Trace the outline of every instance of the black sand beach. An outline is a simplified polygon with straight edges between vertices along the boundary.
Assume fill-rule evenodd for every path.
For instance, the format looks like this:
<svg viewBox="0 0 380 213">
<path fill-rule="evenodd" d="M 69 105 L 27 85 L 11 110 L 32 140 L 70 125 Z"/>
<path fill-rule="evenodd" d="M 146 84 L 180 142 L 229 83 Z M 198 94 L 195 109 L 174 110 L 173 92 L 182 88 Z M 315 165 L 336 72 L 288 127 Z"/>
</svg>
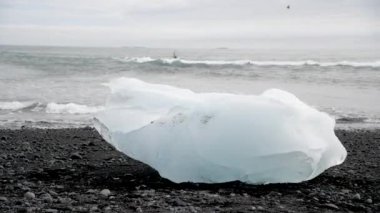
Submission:
<svg viewBox="0 0 380 213">
<path fill-rule="evenodd" d="M 156 212 L 249 212 L 253 211 L 276 212 L 380 212 L 380 130 L 337 130 L 336 133 L 348 151 L 348 156 L 344 164 L 330 169 L 313 180 L 297 184 L 275 184 L 260 186 L 247 185 L 237 182 L 213 185 L 188 183 L 184 184 L 175 184 L 162 178 L 153 169 L 118 152 L 104 141 L 94 129 L 90 128 L 80 129 L 38 129 L 0 130 L 0 212 Z"/>
</svg>

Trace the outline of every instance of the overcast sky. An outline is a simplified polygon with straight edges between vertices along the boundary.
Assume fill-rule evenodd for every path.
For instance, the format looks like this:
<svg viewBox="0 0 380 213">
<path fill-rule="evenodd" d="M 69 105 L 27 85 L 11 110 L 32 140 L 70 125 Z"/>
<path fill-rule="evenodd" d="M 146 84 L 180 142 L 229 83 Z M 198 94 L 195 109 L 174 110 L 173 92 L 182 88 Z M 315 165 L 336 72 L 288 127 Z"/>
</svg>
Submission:
<svg viewBox="0 0 380 213">
<path fill-rule="evenodd" d="M 378 42 L 380 34 L 380 0 L 250 0 L 0 0 L 0 44 L 56 45 L 65 46 L 137 46 L 160 47 L 254 47 L 258 45 L 302 45 L 306 44 L 325 45 L 372 45 Z"/>
</svg>

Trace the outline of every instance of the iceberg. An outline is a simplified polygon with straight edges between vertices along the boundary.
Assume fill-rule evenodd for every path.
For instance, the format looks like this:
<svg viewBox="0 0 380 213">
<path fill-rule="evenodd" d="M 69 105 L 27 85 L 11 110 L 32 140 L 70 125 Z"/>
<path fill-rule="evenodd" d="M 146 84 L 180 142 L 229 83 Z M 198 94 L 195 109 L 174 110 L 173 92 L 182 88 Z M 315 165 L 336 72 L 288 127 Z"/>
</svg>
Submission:
<svg viewBox="0 0 380 213">
<path fill-rule="evenodd" d="M 102 136 L 118 150 L 133 158 L 149 165 L 158 171 L 161 176 L 177 183 L 182 182 L 218 183 L 238 180 L 250 184 L 284 183 L 289 182 L 294 183 L 308 180 L 317 176 L 330 167 L 341 164 L 348 154 L 334 132 L 335 120 L 327 114 L 305 104 L 292 94 L 278 89 L 271 89 L 264 92 L 260 95 L 242 95 L 222 93 L 196 93 L 190 90 L 164 85 L 146 83 L 137 79 L 125 78 L 112 80 L 109 84 L 111 94 L 104 110 L 96 115 L 96 128 Z"/>
</svg>

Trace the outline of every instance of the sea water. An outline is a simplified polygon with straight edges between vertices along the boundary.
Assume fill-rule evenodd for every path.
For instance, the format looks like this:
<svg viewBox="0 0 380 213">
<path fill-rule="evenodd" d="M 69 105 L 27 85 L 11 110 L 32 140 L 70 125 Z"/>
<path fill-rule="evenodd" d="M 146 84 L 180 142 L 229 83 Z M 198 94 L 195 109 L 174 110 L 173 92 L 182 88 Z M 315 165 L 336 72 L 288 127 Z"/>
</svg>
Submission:
<svg viewBox="0 0 380 213">
<path fill-rule="evenodd" d="M 149 82 L 170 85 L 191 90 L 195 92 L 222 92 L 238 94 L 259 94 L 270 88 L 276 88 L 291 92 L 303 101 L 333 116 L 337 121 L 338 127 L 380 127 L 380 50 L 326 50 L 314 49 L 310 50 L 294 49 L 229 49 L 225 48 L 205 49 L 155 49 L 140 47 L 100 48 L 53 47 L 0 46 L 0 128 L 40 127 L 47 128 L 78 127 L 92 125 L 94 115 L 102 110 L 110 93 L 107 83 L 114 79 L 125 77 L 133 77 Z M 174 50 L 178 58 L 172 58 Z"/>
</svg>

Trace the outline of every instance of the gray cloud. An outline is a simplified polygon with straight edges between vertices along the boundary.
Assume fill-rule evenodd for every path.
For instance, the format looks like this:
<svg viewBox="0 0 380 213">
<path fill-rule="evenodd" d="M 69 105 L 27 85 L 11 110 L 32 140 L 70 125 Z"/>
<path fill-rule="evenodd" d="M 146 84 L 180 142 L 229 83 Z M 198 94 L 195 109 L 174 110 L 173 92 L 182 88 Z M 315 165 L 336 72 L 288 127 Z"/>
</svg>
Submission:
<svg viewBox="0 0 380 213">
<path fill-rule="evenodd" d="M 373 39 L 378 39 L 380 32 L 380 22 L 378 13 L 380 6 L 380 1 L 374 0 L 323 0 L 319 1 L 307 0 L 268 0 L 264 1 L 252 0 L 242 0 L 238 1 L 228 0 L 117 0 L 104 1 L 100 0 L 3 0 L 0 4 L 0 43 L 9 44 L 54 45 L 107 46 L 139 45 L 160 47 L 169 46 L 224 46 L 249 47 L 273 41 L 287 43 L 291 41 L 303 41 L 307 43 L 307 38 L 325 42 L 327 38 L 351 41 L 357 38 L 368 38 L 366 43 L 370 46 Z M 287 5 L 291 6 L 290 10 L 285 9 Z"/>
</svg>

